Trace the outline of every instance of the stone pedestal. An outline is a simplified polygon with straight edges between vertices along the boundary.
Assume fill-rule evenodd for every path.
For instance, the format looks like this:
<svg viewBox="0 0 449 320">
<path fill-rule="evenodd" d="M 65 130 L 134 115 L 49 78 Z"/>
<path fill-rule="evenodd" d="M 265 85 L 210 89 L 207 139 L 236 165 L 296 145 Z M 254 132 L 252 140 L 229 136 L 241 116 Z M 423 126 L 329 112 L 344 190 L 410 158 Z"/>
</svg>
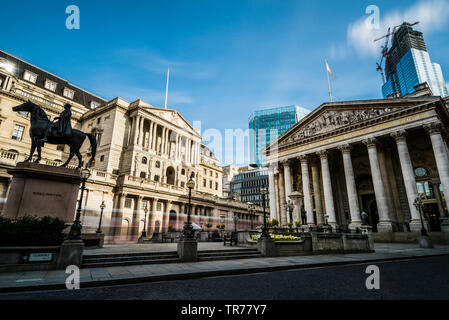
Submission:
<svg viewBox="0 0 449 320">
<path fill-rule="evenodd" d="M 198 243 L 196 239 L 188 239 L 184 238 L 179 241 L 177 245 L 177 252 L 181 262 L 196 262 L 197 260 L 197 249 Z"/>
<path fill-rule="evenodd" d="M 377 228 L 378 232 L 393 232 L 393 223 L 390 221 L 381 221 L 377 224 Z"/>
<path fill-rule="evenodd" d="M 275 241 L 271 238 L 264 237 L 260 237 L 257 244 L 258 251 L 262 253 L 260 254 L 265 257 L 274 257 L 278 255 L 277 253 Z"/>
<path fill-rule="evenodd" d="M 68 223 L 73 223 L 81 179 L 79 170 L 45 165 L 28 162 L 21 162 L 7 172 L 13 176 L 5 208 L 4 215 L 9 218 L 15 219 L 24 216 L 34 216 L 41 217 L 46 216 L 57 217 Z"/>
<path fill-rule="evenodd" d="M 409 225 L 410 227 L 410 231 L 413 232 L 421 232 L 422 226 L 420 218 L 419 220 L 412 220 Z M 426 231 L 430 231 L 429 225 L 425 219 L 423 222 Z"/>
<path fill-rule="evenodd" d="M 433 248 L 433 243 L 429 236 L 427 235 L 421 235 L 419 242 L 420 248 Z"/>
<path fill-rule="evenodd" d="M 62 244 L 60 248 L 60 252 L 57 263 L 57 269 L 64 269 L 70 265 L 74 265 L 79 267 L 81 266 L 84 247 L 84 244 L 82 240 L 65 240 Z"/>
</svg>

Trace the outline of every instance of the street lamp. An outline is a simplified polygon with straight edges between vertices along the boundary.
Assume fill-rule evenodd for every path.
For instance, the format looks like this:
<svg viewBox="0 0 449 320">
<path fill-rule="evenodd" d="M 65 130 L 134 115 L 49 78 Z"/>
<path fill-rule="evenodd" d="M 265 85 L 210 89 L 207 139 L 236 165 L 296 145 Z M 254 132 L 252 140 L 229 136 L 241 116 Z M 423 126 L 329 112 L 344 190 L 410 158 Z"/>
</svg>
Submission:
<svg viewBox="0 0 449 320">
<path fill-rule="evenodd" d="M 248 211 L 250 216 L 251 222 L 251 229 L 252 231 L 254 227 L 253 224 L 255 216 L 255 212 L 256 212 L 255 208 L 255 204 L 250 202 L 248 202 Z"/>
<path fill-rule="evenodd" d="M 270 238 L 270 235 L 269 235 L 267 226 L 266 221 L 266 217 L 265 202 L 265 198 L 268 193 L 268 188 L 265 186 L 261 188 L 260 192 L 262 196 L 263 212 L 263 224 L 261 237 L 268 238 Z"/>
<path fill-rule="evenodd" d="M 289 201 L 288 199 L 288 202 L 285 202 L 285 206 L 287 211 L 287 213 L 289 217 L 289 220 L 292 224 L 293 222 L 293 218 L 292 213 L 295 206 L 290 199 Z"/>
<path fill-rule="evenodd" d="M 193 227 L 190 220 L 191 212 L 191 194 L 192 190 L 195 186 L 195 183 L 191 176 L 186 185 L 187 186 L 189 190 L 188 209 L 187 221 L 184 227 L 184 237 L 192 239 L 194 237 L 193 228 Z"/>
<path fill-rule="evenodd" d="M 101 226 L 102 221 L 103 211 L 105 208 L 106 207 L 104 202 L 103 200 L 100 206 L 101 211 L 100 213 L 100 217 L 98 229 L 97 229 L 96 233 L 102 233 Z"/>
<path fill-rule="evenodd" d="M 237 233 L 237 224 L 239 219 L 238 214 L 234 214 L 233 220 L 234 220 L 235 233 L 236 231 Z"/>
<path fill-rule="evenodd" d="M 145 202 L 144 209 L 145 216 L 144 219 L 144 226 L 141 236 L 141 238 L 143 238 L 147 237 L 146 229 L 147 213 L 148 213 L 147 202 Z"/>
<path fill-rule="evenodd" d="M 81 170 L 81 177 L 82 181 L 81 188 L 81 193 L 77 211 L 75 220 L 71 227 L 70 231 L 67 238 L 69 240 L 81 240 L 81 232 L 82 226 L 80 222 L 81 208 L 82 206 L 83 196 L 85 188 L 85 184 L 87 180 L 90 176 L 90 170 L 86 167 Z"/>
<path fill-rule="evenodd" d="M 421 195 L 415 199 L 415 200 L 413 204 L 417 209 L 419 211 L 421 223 L 421 232 L 420 247 L 425 248 L 433 248 L 433 245 L 431 240 L 426 231 L 423 220 L 422 211 L 423 206 L 422 199 Z"/>
</svg>

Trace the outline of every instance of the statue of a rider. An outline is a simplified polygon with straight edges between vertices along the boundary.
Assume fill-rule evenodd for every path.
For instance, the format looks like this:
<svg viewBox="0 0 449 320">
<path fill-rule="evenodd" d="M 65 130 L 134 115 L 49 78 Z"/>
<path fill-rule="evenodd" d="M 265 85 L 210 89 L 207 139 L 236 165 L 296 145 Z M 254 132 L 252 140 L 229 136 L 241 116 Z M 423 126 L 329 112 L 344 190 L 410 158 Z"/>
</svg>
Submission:
<svg viewBox="0 0 449 320">
<path fill-rule="evenodd" d="M 50 122 L 47 128 L 44 136 L 41 140 L 41 142 L 48 142 L 48 137 L 53 127 L 57 129 L 57 135 L 60 137 L 69 137 L 72 135 L 71 118 L 71 106 L 68 102 L 64 105 L 64 109 L 60 115 L 60 116 L 55 118 L 55 120 L 59 120 L 58 121 L 54 123 Z"/>
</svg>

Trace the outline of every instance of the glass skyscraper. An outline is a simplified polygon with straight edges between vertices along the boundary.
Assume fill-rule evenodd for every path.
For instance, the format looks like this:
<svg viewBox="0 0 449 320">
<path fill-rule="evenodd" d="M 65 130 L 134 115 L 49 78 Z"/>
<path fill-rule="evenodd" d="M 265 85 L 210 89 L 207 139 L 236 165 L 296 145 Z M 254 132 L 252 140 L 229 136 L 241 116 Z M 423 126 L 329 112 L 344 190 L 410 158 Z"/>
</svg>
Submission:
<svg viewBox="0 0 449 320">
<path fill-rule="evenodd" d="M 386 81 L 382 87 L 382 92 L 385 99 L 391 93 L 398 92 L 401 97 L 415 91 L 413 87 L 426 81 L 434 95 L 444 97 L 449 95 L 442 72 L 440 65 L 434 62 L 431 62 L 429 54 L 426 47 L 422 33 L 413 29 L 409 23 L 404 22 L 394 34 L 393 37 L 392 45 L 387 54 L 386 64 L 385 68 L 386 72 Z"/>
<path fill-rule="evenodd" d="M 294 125 L 297 122 L 308 114 L 311 110 L 295 105 L 278 107 L 260 110 L 253 112 L 249 118 L 250 140 L 250 156 L 251 163 L 263 166 L 266 160 L 264 156 L 261 152 L 263 148 Z"/>
</svg>

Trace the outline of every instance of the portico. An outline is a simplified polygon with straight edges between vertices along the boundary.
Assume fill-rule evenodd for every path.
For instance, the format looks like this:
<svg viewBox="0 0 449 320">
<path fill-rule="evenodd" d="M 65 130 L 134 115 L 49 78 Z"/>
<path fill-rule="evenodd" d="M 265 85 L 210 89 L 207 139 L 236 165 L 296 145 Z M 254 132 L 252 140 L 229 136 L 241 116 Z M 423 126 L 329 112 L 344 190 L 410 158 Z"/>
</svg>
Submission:
<svg viewBox="0 0 449 320">
<path fill-rule="evenodd" d="M 444 100 L 431 96 L 407 96 L 403 98 L 325 103 L 298 123 L 264 150 L 267 156 L 267 165 L 272 173 L 273 186 L 270 186 L 270 210 L 283 225 L 287 222 L 285 201 L 294 190 L 303 194 L 303 203 L 308 225 L 322 225 L 326 214 L 329 225 L 355 229 L 361 225 L 361 212 L 365 211 L 374 231 L 382 232 L 395 231 L 420 231 L 420 214 L 412 204 L 419 195 L 425 198 L 424 220 L 429 231 L 447 231 L 449 196 L 449 176 L 448 138 L 445 128 L 449 122 L 449 113 Z"/>
</svg>

